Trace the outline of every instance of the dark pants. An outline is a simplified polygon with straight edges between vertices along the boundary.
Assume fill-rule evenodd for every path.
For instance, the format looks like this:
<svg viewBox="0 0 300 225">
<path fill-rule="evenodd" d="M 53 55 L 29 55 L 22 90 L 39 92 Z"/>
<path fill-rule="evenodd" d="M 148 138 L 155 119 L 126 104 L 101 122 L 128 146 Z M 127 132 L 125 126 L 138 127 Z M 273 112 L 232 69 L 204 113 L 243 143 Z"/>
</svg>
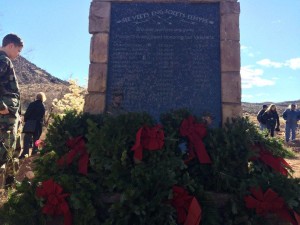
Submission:
<svg viewBox="0 0 300 225">
<path fill-rule="evenodd" d="M 33 147 L 32 148 L 32 154 L 38 153 L 37 152 L 37 147 L 35 146 L 35 142 L 40 138 L 42 131 L 42 127 L 38 127 L 38 129 L 33 133 L 25 133 L 23 143 L 23 151 L 20 157 L 22 157 L 26 155 L 27 153 L 29 156 L 29 148 Z"/>
<path fill-rule="evenodd" d="M 269 133 L 271 137 L 274 137 L 275 125 L 271 125 L 267 126 Z"/>
</svg>

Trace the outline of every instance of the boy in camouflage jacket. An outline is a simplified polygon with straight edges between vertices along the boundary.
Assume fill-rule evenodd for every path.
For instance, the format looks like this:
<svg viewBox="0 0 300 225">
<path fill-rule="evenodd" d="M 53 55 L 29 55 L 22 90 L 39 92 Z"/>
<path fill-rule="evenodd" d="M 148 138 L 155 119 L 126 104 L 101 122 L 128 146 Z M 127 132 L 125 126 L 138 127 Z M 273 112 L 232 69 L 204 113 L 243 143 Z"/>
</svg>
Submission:
<svg viewBox="0 0 300 225">
<path fill-rule="evenodd" d="M 16 144 L 17 130 L 20 117 L 19 113 L 20 103 L 20 95 L 19 88 L 13 65 L 11 60 L 16 59 L 19 55 L 23 47 L 23 42 L 17 35 L 13 34 L 8 34 L 3 38 L 2 45 L 0 49 L 0 167 L 6 160 L 6 153 L 7 149 L 12 148 L 14 149 Z"/>
</svg>

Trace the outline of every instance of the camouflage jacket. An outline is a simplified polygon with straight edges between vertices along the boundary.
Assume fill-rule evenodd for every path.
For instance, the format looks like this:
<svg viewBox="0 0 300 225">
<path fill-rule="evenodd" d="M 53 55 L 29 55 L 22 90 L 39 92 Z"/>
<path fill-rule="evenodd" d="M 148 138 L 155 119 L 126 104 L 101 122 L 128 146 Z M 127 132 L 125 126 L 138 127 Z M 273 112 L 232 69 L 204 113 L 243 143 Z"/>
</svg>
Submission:
<svg viewBox="0 0 300 225">
<path fill-rule="evenodd" d="M 19 88 L 17 80 L 12 62 L 4 51 L 0 51 L 0 110 L 4 110 L 6 105 L 11 114 L 15 114 L 19 109 L 20 105 L 20 95 Z"/>
</svg>

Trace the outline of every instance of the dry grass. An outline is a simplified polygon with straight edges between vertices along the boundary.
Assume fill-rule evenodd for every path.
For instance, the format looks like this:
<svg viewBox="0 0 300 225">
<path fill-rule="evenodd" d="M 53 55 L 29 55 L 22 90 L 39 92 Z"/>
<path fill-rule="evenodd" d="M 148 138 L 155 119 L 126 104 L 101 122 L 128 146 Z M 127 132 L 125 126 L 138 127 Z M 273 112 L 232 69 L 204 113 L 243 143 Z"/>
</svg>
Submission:
<svg viewBox="0 0 300 225">
<path fill-rule="evenodd" d="M 7 190 L 3 189 L 0 189 L 0 209 L 2 207 L 5 202 L 7 202 L 7 196 L 8 198 Z"/>
</svg>

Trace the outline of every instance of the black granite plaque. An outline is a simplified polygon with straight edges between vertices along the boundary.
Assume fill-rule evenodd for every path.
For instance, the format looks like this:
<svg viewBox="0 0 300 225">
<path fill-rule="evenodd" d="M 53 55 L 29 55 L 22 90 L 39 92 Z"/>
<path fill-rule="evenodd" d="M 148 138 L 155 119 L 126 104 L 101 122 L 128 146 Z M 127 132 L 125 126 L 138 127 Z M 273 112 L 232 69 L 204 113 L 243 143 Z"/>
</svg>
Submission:
<svg viewBox="0 0 300 225">
<path fill-rule="evenodd" d="M 210 111 L 215 118 L 213 126 L 218 126 L 221 121 L 221 89 L 220 54 L 220 26 L 219 3 L 204 3 L 198 4 L 176 3 L 112 3 L 110 31 L 107 94 L 107 106 L 111 104 L 113 91 L 122 90 L 124 97 L 122 105 L 127 111 L 139 112 L 146 111 L 158 119 L 160 114 L 174 109 L 186 108 L 196 115 L 200 115 L 204 112 Z"/>
</svg>

